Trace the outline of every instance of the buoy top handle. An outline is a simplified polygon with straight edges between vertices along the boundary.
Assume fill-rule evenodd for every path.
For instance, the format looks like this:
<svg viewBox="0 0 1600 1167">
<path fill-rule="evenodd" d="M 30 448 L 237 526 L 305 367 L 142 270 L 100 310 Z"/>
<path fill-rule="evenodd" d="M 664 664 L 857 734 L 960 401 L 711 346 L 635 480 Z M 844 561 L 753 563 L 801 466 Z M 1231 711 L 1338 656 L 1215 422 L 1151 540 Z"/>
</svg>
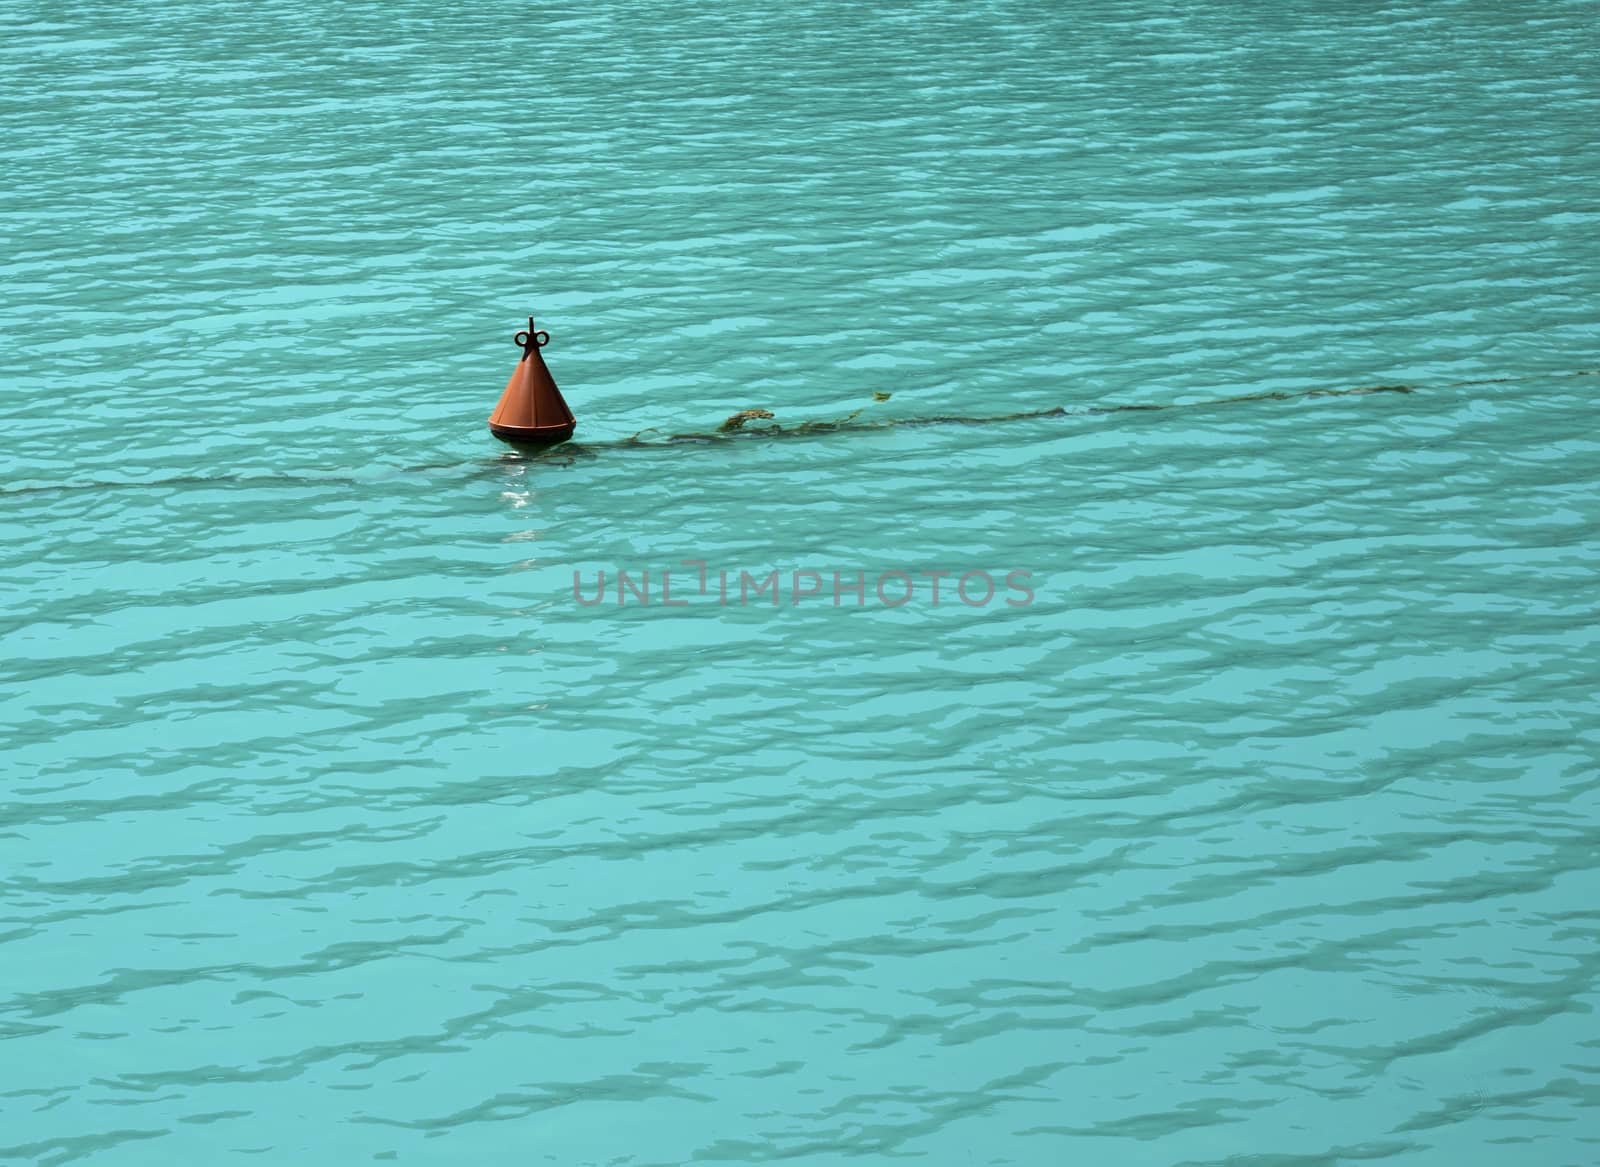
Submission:
<svg viewBox="0 0 1600 1167">
<path fill-rule="evenodd" d="M 528 326 L 526 330 L 519 330 L 514 337 L 514 342 L 523 348 L 523 360 L 540 348 L 549 343 L 549 334 L 542 330 L 535 330 L 534 319 L 530 314 L 528 321 Z"/>
</svg>

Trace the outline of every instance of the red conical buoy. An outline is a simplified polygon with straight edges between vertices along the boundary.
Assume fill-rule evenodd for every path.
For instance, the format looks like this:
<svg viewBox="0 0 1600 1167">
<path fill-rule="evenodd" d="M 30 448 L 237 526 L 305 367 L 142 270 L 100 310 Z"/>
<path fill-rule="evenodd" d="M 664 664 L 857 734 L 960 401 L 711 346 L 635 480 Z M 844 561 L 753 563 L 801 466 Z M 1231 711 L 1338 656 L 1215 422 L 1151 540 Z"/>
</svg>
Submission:
<svg viewBox="0 0 1600 1167">
<path fill-rule="evenodd" d="M 530 315 L 527 330 L 518 332 L 514 339 L 525 350 L 487 424 L 494 437 L 511 443 L 552 444 L 568 440 L 575 430 L 575 419 L 558 389 L 539 351 L 549 340 L 548 333 L 536 330 Z"/>
</svg>

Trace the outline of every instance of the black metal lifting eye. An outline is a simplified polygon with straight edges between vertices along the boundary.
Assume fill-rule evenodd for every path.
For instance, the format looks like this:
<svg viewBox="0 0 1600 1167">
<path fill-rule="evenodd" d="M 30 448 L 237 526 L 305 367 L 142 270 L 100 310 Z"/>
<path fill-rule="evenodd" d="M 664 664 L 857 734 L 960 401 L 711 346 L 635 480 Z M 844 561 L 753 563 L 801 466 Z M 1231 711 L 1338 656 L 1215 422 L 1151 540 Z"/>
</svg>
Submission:
<svg viewBox="0 0 1600 1167">
<path fill-rule="evenodd" d="M 534 318 L 530 316 L 528 320 L 528 328 L 517 332 L 514 337 L 515 343 L 524 349 L 523 355 L 524 360 L 537 349 L 549 344 L 549 335 L 546 331 L 534 329 Z"/>
</svg>

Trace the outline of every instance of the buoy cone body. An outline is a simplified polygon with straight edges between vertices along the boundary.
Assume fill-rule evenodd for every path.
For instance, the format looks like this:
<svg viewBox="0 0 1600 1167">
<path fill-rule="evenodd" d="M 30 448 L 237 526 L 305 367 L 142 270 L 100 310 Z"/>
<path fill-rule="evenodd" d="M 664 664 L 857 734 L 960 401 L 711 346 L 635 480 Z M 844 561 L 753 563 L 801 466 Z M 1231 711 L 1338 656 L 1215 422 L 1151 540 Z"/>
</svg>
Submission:
<svg viewBox="0 0 1600 1167">
<path fill-rule="evenodd" d="M 530 345 L 524 357 L 517 366 L 488 422 L 491 434 L 507 442 L 549 444 L 567 440 L 575 430 L 575 419 L 557 387 L 536 345 Z"/>
</svg>

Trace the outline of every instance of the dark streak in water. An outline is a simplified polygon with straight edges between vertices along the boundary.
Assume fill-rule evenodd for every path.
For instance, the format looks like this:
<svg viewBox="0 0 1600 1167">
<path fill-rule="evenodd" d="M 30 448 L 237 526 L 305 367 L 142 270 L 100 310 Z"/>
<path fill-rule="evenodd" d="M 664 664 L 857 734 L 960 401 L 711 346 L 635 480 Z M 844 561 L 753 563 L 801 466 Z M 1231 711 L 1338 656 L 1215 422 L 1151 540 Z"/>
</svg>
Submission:
<svg viewBox="0 0 1600 1167">
<path fill-rule="evenodd" d="M 1055 417 L 1107 415 L 1119 413 L 1193 409 L 1249 401 L 1414 392 L 1412 385 L 1382 385 L 1378 386 L 1310 390 L 1297 393 L 1270 392 L 1188 403 L 1144 404 L 1074 407 L 1063 406 L 999 415 L 968 416 L 948 415 L 859 422 L 860 409 L 842 418 L 810 420 L 790 429 L 779 424 L 720 428 L 716 431 L 653 436 L 659 431 L 645 430 L 613 443 L 584 443 L 586 448 L 657 446 L 685 443 L 702 443 L 757 438 L 799 437 L 826 433 L 879 431 L 887 429 L 948 425 L 975 426 Z"/>
<path fill-rule="evenodd" d="M 860 409 L 842 418 L 808 420 L 788 429 L 777 422 L 769 425 L 727 424 L 714 431 L 666 434 L 650 429 L 612 442 L 574 442 L 547 448 L 507 454 L 506 461 L 572 462 L 579 456 L 606 449 L 663 448 L 686 444 L 708 444 L 757 439 L 793 438 L 826 434 L 880 432 L 888 429 L 948 425 L 975 426 L 1058 417 L 1085 417 L 1127 413 L 1200 410 L 1225 405 L 1259 401 L 1281 401 L 1381 394 L 1407 394 L 1420 391 L 1423 387 L 1400 384 L 1311 389 L 1296 392 L 1274 391 L 1179 403 L 1064 406 L 1000 415 L 974 416 L 950 415 L 871 421 L 858 420 Z M 1556 379 L 1600 375 L 1600 370 L 1579 370 L 1536 377 L 1499 377 L 1455 382 L 1435 387 L 1439 390 L 1540 379 Z"/>
<path fill-rule="evenodd" d="M 566 464 L 599 451 L 814 436 L 828 434 L 881 432 L 889 429 L 951 425 L 976 426 L 1059 417 L 1083 417 L 1168 411 L 1195 411 L 1229 404 L 1383 394 L 1406 394 L 1421 391 L 1421 386 L 1389 384 L 1382 385 L 1315 389 L 1294 392 L 1274 391 L 1181 403 L 1068 406 L 987 416 L 939 415 L 878 421 L 859 421 L 860 409 L 838 419 L 813 419 L 788 429 L 780 424 L 726 426 L 714 431 L 666 434 L 649 429 L 612 442 L 567 442 L 558 446 L 505 453 L 501 462 L 540 462 Z M 63 491 L 164 488 L 189 485 L 220 486 L 345 486 L 373 480 L 370 475 L 332 474 L 270 474 L 262 475 L 185 475 L 140 482 L 98 482 L 34 485 L 0 489 L 0 497 Z M 1533 377 L 1503 377 L 1462 381 L 1434 387 L 1438 390 L 1533 380 L 1551 380 L 1600 375 L 1600 370 L 1579 370 Z M 455 468 L 453 463 L 434 463 L 402 468 L 396 474 Z"/>
</svg>

